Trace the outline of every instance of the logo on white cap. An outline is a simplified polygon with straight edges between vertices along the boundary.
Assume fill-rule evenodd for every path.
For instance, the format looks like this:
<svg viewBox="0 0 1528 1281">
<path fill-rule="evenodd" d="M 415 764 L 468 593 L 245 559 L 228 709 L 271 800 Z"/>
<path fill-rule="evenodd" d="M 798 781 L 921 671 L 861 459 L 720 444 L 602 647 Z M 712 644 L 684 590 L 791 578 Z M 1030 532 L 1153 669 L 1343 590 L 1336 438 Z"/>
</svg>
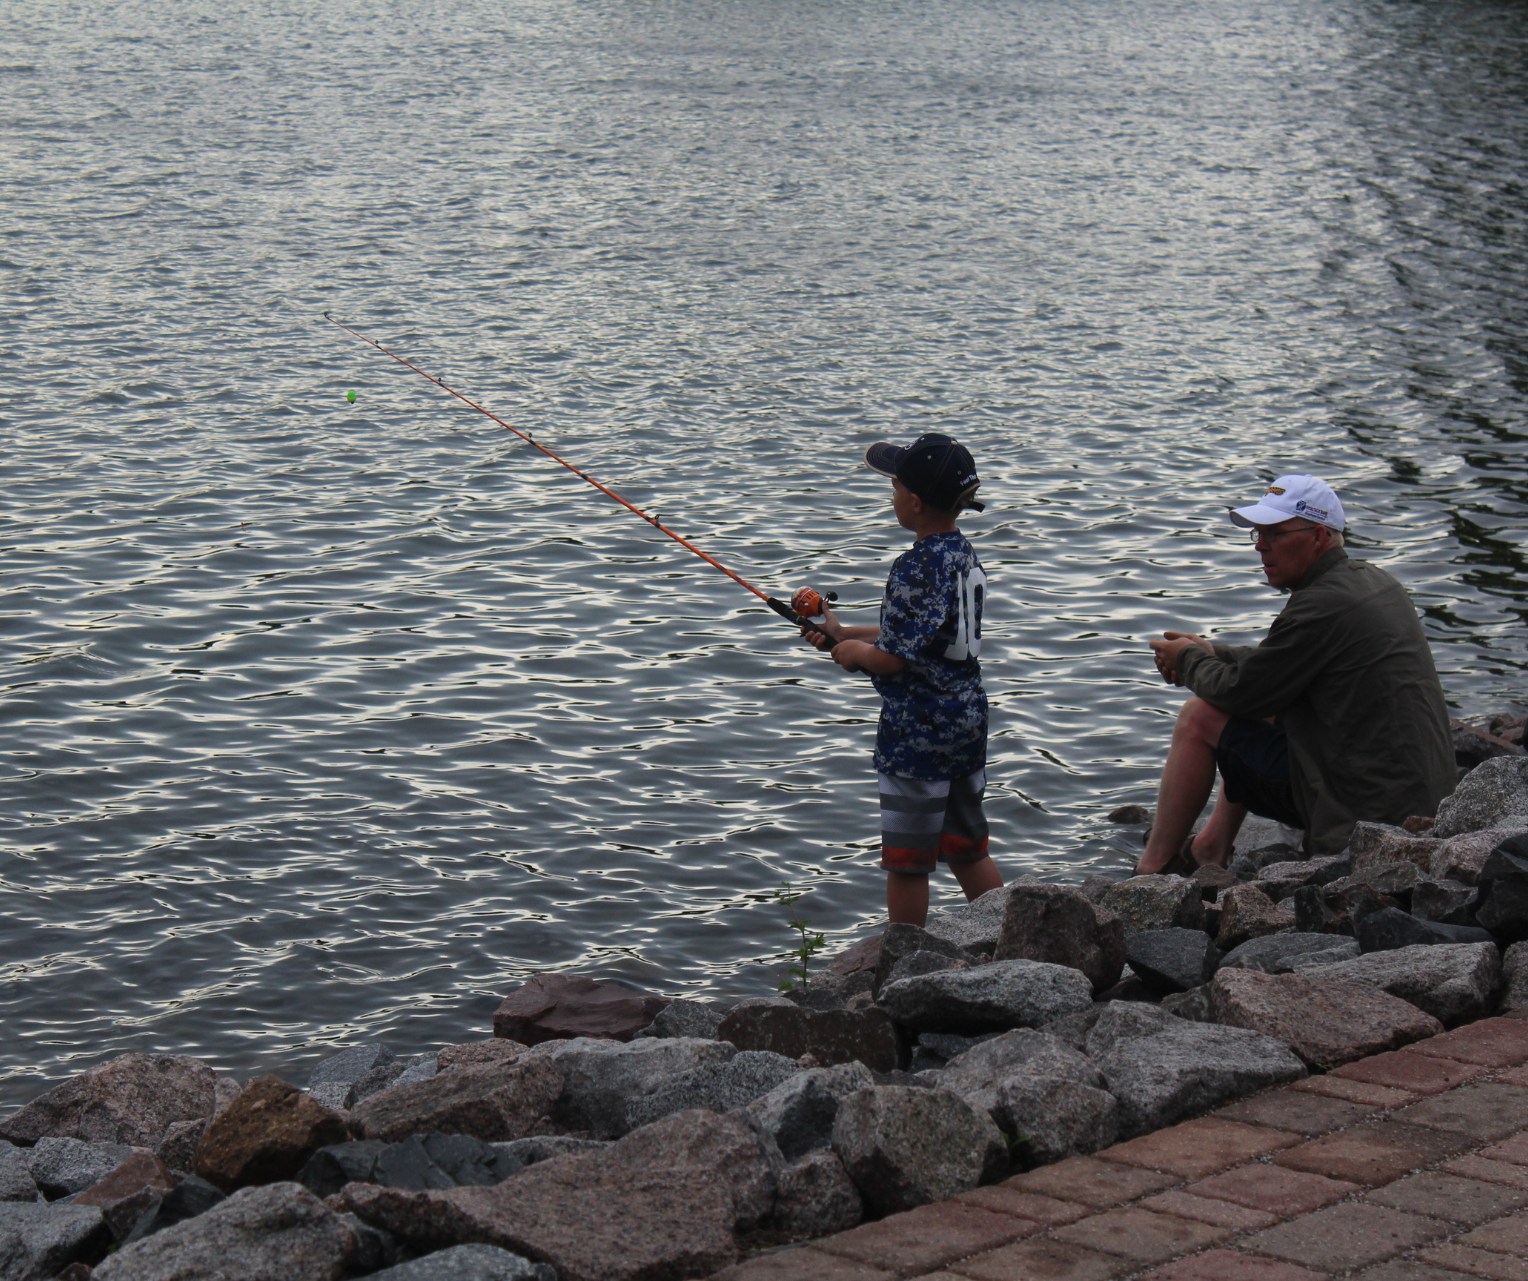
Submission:
<svg viewBox="0 0 1528 1281">
<path fill-rule="evenodd" d="M 1229 519 L 1240 527 L 1273 526 L 1293 518 L 1302 518 L 1341 532 L 1346 526 L 1341 503 L 1332 489 L 1319 479 L 1309 475 L 1298 474 L 1279 477 L 1269 486 L 1259 502 L 1248 507 L 1229 509 Z"/>
</svg>

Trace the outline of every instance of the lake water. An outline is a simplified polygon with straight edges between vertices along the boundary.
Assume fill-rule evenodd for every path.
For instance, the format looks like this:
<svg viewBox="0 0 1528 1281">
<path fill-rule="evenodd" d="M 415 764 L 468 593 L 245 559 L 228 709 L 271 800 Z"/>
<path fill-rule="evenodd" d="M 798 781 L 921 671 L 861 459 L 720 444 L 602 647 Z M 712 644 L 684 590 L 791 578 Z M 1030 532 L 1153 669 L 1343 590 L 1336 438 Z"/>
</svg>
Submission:
<svg viewBox="0 0 1528 1281">
<path fill-rule="evenodd" d="M 0 41 L 0 684 L 0 1100 L 130 1048 L 192 1053 L 238 1075 L 300 1066 L 365 1037 L 411 1052 L 488 1034 L 497 1000 L 532 972 L 564 968 L 679 995 L 731 998 L 772 990 L 791 941 L 781 883 L 835 945 L 880 919 L 871 689 L 800 644 L 754 597 L 471 409 L 323 321 L 329 309 L 613 486 L 769 593 L 834 588 L 854 621 L 872 622 L 886 567 L 903 546 L 884 481 L 860 465 L 867 443 L 945 429 L 977 455 L 988 510 L 967 522 L 992 584 L 983 657 L 992 707 L 989 811 L 1003 871 L 1061 880 L 1133 863 L 1140 834 L 1106 822 L 1115 805 L 1149 802 L 1179 693 L 1156 684 L 1145 639 L 1174 624 L 1254 640 L 1280 605 L 1223 512 L 1284 470 L 1314 470 L 1342 493 L 1358 546 L 1414 591 L 1455 712 L 1471 716 L 1523 703 L 1528 513 L 1528 6 L 1488 2 L 1060 0 L 441 0 L 433 4 L 10 0 Z"/>
</svg>

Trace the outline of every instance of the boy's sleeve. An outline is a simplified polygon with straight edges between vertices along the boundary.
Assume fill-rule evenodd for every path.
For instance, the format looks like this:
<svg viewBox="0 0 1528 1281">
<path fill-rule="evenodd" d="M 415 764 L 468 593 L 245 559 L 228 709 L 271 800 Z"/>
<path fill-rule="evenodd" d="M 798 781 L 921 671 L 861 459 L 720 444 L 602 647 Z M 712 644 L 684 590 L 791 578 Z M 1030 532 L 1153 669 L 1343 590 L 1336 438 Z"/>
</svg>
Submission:
<svg viewBox="0 0 1528 1281">
<path fill-rule="evenodd" d="M 923 658 L 940 631 L 945 616 L 933 567 L 926 559 L 904 556 L 894 564 L 887 583 L 877 647 L 907 662 L 916 662 Z"/>
</svg>

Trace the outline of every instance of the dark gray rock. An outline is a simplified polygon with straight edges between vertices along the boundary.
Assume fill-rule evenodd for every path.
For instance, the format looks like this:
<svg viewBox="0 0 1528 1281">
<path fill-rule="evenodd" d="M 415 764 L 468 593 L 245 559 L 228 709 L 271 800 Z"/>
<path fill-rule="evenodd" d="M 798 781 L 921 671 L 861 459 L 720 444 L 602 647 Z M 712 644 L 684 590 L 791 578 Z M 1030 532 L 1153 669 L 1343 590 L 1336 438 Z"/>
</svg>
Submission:
<svg viewBox="0 0 1528 1281">
<path fill-rule="evenodd" d="M 1221 953 L 1203 930 L 1176 928 L 1136 931 L 1126 936 L 1126 958 L 1131 968 L 1147 985 L 1152 992 L 1159 994 L 1171 991 L 1183 991 L 1207 982 L 1220 963 Z"/>
<path fill-rule="evenodd" d="M 1311 965 L 1329 964 L 1356 958 L 1361 953 L 1357 940 L 1332 934 L 1290 931 L 1251 939 L 1226 954 L 1221 961 L 1221 968 L 1243 968 L 1272 973 L 1284 973 Z"/>
<path fill-rule="evenodd" d="M 175 1186 L 161 1197 L 155 1205 L 136 1222 L 124 1238 L 123 1244 L 134 1242 L 164 1229 L 197 1217 L 207 1212 L 224 1200 L 224 1194 L 210 1183 L 193 1175 L 183 1174 L 177 1180 Z"/>
<path fill-rule="evenodd" d="M 1282 840 L 1276 840 L 1262 845 L 1235 853 L 1229 861 L 1228 869 L 1238 880 L 1250 882 L 1256 880 L 1264 868 L 1297 860 L 1302 857 L 1299 841 L 1292 843 Z"/>
<path fill-rule="evenodd" d="M 654 1092 L 674 1079 L 697 1069 L 730 1061 L 739 1052 L 732 1043 L 691 1038 L 646 1038 L 625 1043 L 587 1038 L 555 1042 L 540 1052 L 563 1074 L 564 1084 L 553 1115 L 565 1128 L 599 1138 L 617 1138 L 628 1132 L 627 1111 L 630 1101 Z M 503 1135 L 507 1139 L 525 1135 Z"/>
<path fill-rule="evenodd" d="M 1183 1019 L 1194 1022 L 1215 1022 L 1208 983 L 1181 993 L 1170 994 L 1161 999 L 1160 1005 L 1163 1010 Z"/>
<path fill-rule="evenodd" d="M 1141 875 L 1115 884 L 1102 895 L 1100 905 L 1120 918 L 1126 931 L 1173 928 L 1203 929 L 1205 922 L 1203 897 L 1200 885 L 1193 880 L 1171 875 Z"/>
<path fill-rule="evenodd" d="M 970 969 L 969 962 L 930 951 L 920 951 L 898 959 L 887 974 L 887 982 L 955 969 Z"/>
<path fill-rule="evenodd" d="M 1528 942 L 1519 942 L 1509 946 L 1503 956 L 1503 973 L 1504 987 L 1501 1004 L 1502 1011 L 1528 1008 Z"/>
<path fill-rule="evenodd" d="M 134 1149 L 128 1145 L 112 1143 L 92 1143 L 70 1138 L 45 1138 L 38 1141 L 29 1152 L 27 1159 L 28 1170 L 38 1189 L 50 1200 L 83 1191 L 99 1181 L 132 1155 Z"/>
<path fill-rule="evenodd" d="M 1410 906 L 1412 914 L 1420 919 L 1455 925 L 1471 925 L 1475 923 L 1475 913 L 1480 903 L 1480 892 L 1477 886 L 1458 881 L 1424 876 L 1419 879 L 1413 888 Z"/>
<path fill-rule="evenodd" d="M 221 1281 L 262 1281 L 266 1278 L 301 1278 L 305 1281 L 338 1281 L 347 1276 L 359 1245 L 350 1229 L 321 1201 L 296 1183 L 277 1183 L 242 1190 L 205 1213 L 128 1244 L 96 1267 L 91 1281 L 164 1281 L 168 1278 L 216 1277 Z"/>
<path fill-rule="evenodd" d="M 1070 967 L 1025 960 L 998 961 L 966 971 L 954 971 L 903 980 L 887 986 L 880 994 L 880 1004 L 898 1023 L 920 1032 L 982 1032 L 1036 1026 L 1060 1015 L 1092 1006 L 1092 985 L 1081 972 Z"/>
<path fill-rule="evenodd" d="M 569 1136 L 547 1135 L 543 1136 L 530 1136 L 521 1139 L 493 1144 L 522 1166 L 528 1166 L 557 1157 L 589 1152 L 609 1147 L 612 1141 Z"/>
<path fill-rule="evenodd" d="M 775 1209 L 768 1225 L 772 1231 L 791 1240 L 813 1240 L 854 1227 L 865 1217 L 863 1199 L 840 1159 L 830 1149 L 807 1152 L 780 1172 Z"/>
<path fill-rule="evenodd" d="M 741 1115 L 774 1141 L 787 1160 L 795 1160 L 814 1150 L 830 1146 L 834 1120 L 844 1099 L 874 1083 L 871 1072 L 862 1064 L 854 1062 L 800 1072 L 741 1110 Z"/>
<path fill-rule="evenodd" d="M 996 1092 L 992 1114 L 999 1127 L 1013 1138 L 1025 1165 L 1039 1165 L 1097 1151 L 1115 1143 L 1120 1133 L 1120 1104 L 1107 1090 L 1074 1078 L 1036 1075 L 1006 1080 Z"/>
<path fill-rule="evenodd" d="M 297 1181 L 320 1198 L 331 1196 L 351 1182 L 375 1182 L 376 1161 L 389 1145 L 382 1140 L 357 1140 L 326 1146 L 315 1152 L 300 1172 Z"/>
<path fill-rule="evenodd" d="M 519 1171 L 524 1164 L 498 1145 L 487 1143 L 467 1135 L 437 1133 L 413 1137 L 384 1147 L 377 1155 L 370 1181 L 386 1186 L 418 1190 L 464 1186 L 491 1186 Z"/>
<path fill-rule="evenodd" d="M 1368 913 L 1357 920 L 1353 930 L 1362 952 L 1366 953 L 1420 945 L 1435 945 L 1492 942 L 1492 935 L 1479 927 L 1446 925 L 1438 922 L 1422 920 L 1394 907 L 1385 907 Z"/>
<path fill-rule="evenodd" d="M 357 1099 L 356 1085 L 370 1074 L 397 1064 L 394 1077 L 403 1070 L 403 1064 L 390 1048 L 378 1043 L 368 1043 L 350 1047 L 321 1061 L 310 1073 L 307 1089 L 321 1104 L 332 1109 L 349 1109 Z"/>
<path fill-rule="evenodd" d="M 993 956 L 995 961 L 1022 959 L 1070 966 L 1086 975 L 1096 992 L 1118 983 L 1125 961 L 1125 926 L 1119 917 L 1076 891 L 1028 880 L 1016 883 L 1010 892 L 1000 935 Z"/>
<path fill-rule="evenodd" d="M 981 954 L 992 955 L 1000 934 L 1008 898 L 1014 887 L 1010 884 L 986 892 L 974 901 L 953 909 L 931 911 L 924 927 L 929 934 L 959 946 L 973 956 Z"/>
<path fill-rule="evenodd" d="M 1282 1043 L 1272 1037 L 1244 1029 L 1188 1021 L 1152 1007 L 1123 1008 L 1116 1002 L 1100 1016 L 1088 1038 L 1088 1053 L 1104 1077 L 1106 1089 L 1119 1101 L 1120 1136 L 1131 1137 L 1170 1125 L 1247 1094 L 1306 1076 L 1306 1066 Z"/>
<path fill-rule="evenodd" d="M 1417 1007 L 1449 1027 L 1486 1016 L 1494 1010 L 1502 982 L 1501 956 L 1493 942 L 1452 945 L 1417 945 L 1372 952 L 1354 959 L 1318 968 L 1318 977 L 1350 981 L 1376 987 Z"/>
<path fill-rule="evenodd" d="M 1504 756 L 1485 761 L 1475 768 L 1461 781 L 1452 794 L 1440 803 L 1432 835 L 1444 838 L 1493 827 L 1514 827 L 1528 830 L 1528 756 Z"/>
<path fill-rule="evenodd" d="M 766 1051 L 741 1051 L 728 1061 L 704 1065 L 668 1080 L 649 1093 L 628 1101 L 625 1116 L 625 1129 L 633 1130 L 675 1112 L 700 1107 L 723 1113 L 762 1097 L 803 1070 L 796 1060 Z"/>
<path fill-rule="evenodd" d="M 131 1053 L 113 1059 L 51 1089 L 0 1123 L 0 1137 L 26 1146 L 46 1136 L 153 1147 L 172 1123 L 185 1120 L 206 1120 L 214 1108 L 214 1075 L 209 1067 L 188 1057 Z"/>
<path fill-rule="evenodd" d="M 1431 876 L 1439 879 L 1459 881 L 1472 886 L 1479 884 L 1481 870 L 1487 858 L 1502 842 L 1523 833 L 1521 828 L 1491 828 L 1475 832 L 1465 833 L 1444 841 L 1433 857 L 1428 871 Z"/>
<path fill-rule="evenodd" d="M 722 1022 L 717 1035 L 739 1050 L 763 1050 L 796 1059 L 809 1055 L 821 1066 L 858 1061 L 877 1071 L 895 1071 L 906 1059 L 906 1046 L 884 1011 L 875 1007 L 861 1011 L 809 1011 L 790 1006 L 746 1003 L 734 1008 Z M 902 980 L 902 984 L 924 982 L 928 979 Z"/>
<path fill-rule="evenodd" d="M 190 1172 L 194 1164 L 195 1152 L 209 1122 L 198 1120 L 172 1123 L 154 1150 L 156 1155 L 172 1170 Z"/>
<path fill-rule="evenodd" d="M 370 1281 L 557 1281 L 555 1270 L 548 1265 L 531 1261 L 518 1254 L 490 1245 L 470 1244 L 450 1247 L 372 1274 Z"/>
<path fill-rule="evenodd" d="M 0 1202 L 0 1276 L 7 1281 L 48 1281 L 75 1261 L 93 1259 L 109 1245 L 110 1235 L 99 1208 L 60 1204 Z"/>
<path fill-rule="evenodd" d="M 0 1139 L 0 1202 L 36 1202 L 41 1194 L 30 1172 L 27 1151 L 13 1145 Z"/>
<path fill-rule="evenodd" d="M 864 1200 L 867 1211 L 877 1216 L 900 1212 L 933 1201 L 948 1199 L 979 1184 L 986 1173 L 1006 1166 L 1006 1145 L 991 1118 L 949 1091 L 877 1085 L 851 1095 L 839 1109 L 833 1128 L 832 1146 Z"/>
<path fill-rule="evenodd" d="M 662 1009 L 648 1026 L 636 1034 L 638 1038 L 693 1038 L 713 1040 L 717 1038 L 717 1030 L 726 1012 L 722 1007 L 710 1002 L 687 999 L 675 999 Z"/>
<path fill-rule="evenodd" d="M 877 991 L 883 986 L 898 963 L 919 954 L 924 954 L 953 963 L 969 963 L 970 955 L 959 945 L 945 940 L 915 925 L 904 923 L 892 923 L 882 932 L 872 991 Z"/>
<path fill-rule="evenodd" d="M 1035 1077 L 1072 1080 L 1096 1087 L 1103 1086 L 1103 1079 L 1091 1060 L 1060 1038 L 1046 1031 L 1034 1029 L 1017 1029 L 982 1042 L 951 1061 L 945 1069 L 927 1075 L 928 1082 L 959 1095 L 975 1108 L 994 1114 L 999 1092 L 1006 1082 Z"/>
<path fill-rule="evenodd" d="M 508 1140 L 525 1136 L 558 1104 L 564 1092 L 564 1074 L 550 1056 L 526 1055 L 507 1062 L 460 1067 L 412 1084 L 394 1086 L 359 1102 L 350 1115 L 351 1127 L 363 1137 L 394 1142 L 420 1132 L 466 1133 L 487 1141 Z"/>
<path fill-rule="evenodd" d="M 1485 861 L 1480 870 L 1481 903 L 1476 915 L 1477 923 L 1499 938 L 1510 943 L 1528 939 L 1528 831 L 1499 843 Z"/>
</svg>

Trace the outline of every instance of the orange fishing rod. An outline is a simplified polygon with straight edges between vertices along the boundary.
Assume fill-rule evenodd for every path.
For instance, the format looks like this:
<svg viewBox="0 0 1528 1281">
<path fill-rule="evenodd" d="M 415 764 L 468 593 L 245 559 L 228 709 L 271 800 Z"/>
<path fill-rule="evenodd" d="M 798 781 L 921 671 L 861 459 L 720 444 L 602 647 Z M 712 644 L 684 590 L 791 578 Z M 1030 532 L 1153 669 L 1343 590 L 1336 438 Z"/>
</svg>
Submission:
<svg viewBox="0 0 1528 1281">
<path fill-rule="evenodd" d="M 790 606 L 769 595 L 619 494 L 537 441 L 531 436 L 376 341 L 333 317 L 330 312 L 324 311 L 325 319 L 417 374 L 512 433 L 577 476 L 598 491 L 616 502 L 759 598 L 775 612 L 794 625 L 812 627 L 813 620 L 807 616 L 820 614 L 824 606 L 824 598 L 810 588 L 797 592 Z M 827 593 L 827 599 L 834 599 L 833 593 Z"/>
</svg>

